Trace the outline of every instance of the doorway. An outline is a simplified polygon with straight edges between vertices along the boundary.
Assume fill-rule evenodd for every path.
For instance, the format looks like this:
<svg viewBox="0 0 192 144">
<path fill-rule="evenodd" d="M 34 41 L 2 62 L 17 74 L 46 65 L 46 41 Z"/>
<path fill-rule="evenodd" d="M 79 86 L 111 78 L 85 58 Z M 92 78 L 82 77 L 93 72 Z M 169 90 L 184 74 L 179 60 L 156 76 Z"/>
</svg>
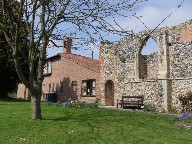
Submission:
<svg viewBox="0 0 192 144">
<path fill-rule="evenodd" d="M 114 106 L 114 84 L 112 80 L 108 80 L 107 82 L 106 80 L 105 87 L 105 105 L 108 106 Z"/>
</svg>

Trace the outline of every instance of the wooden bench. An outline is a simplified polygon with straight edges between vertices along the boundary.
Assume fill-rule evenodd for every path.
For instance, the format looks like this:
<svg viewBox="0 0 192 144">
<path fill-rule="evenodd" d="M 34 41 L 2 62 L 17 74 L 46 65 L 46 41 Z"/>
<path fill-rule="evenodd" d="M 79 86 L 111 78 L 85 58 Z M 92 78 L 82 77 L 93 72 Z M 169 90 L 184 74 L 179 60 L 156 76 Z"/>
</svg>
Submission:
<svg viewBox="0 0 192 144">
<path fill-rule="evenodd" d="M 142 96 L 122 96 L 122 99 L 120 100 L 117 99 L 117 109 L 120 104 L 121 108 L 125 108 L 138 109 L 143 109 L 144 107 L 143 100 L 144 102 L 144 97 Z"/>
</svg>

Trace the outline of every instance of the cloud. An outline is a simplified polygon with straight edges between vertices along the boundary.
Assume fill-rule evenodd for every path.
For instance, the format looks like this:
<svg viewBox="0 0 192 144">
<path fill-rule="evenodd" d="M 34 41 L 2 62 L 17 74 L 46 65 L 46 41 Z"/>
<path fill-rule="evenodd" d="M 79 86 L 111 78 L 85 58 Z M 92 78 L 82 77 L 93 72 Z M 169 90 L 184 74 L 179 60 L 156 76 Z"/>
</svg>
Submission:
<svg viewBox="0 0 192 144">
<path fill-rule="evenodd" d="M 118 18 L 119 25 L 124 28 L 129 28 L 129 30 L 133 30 L 135 32 L 146 30 L 145 26 L 147 26 L 147 28 L 152 29 L 159 25 L 170 13 L 172 15 L 166 19 L 159 27 L 160 28 L 161 27 L 177 25 L 177 24 L 182 23 L 188 20 L 192 19 L 191 12 L 192 14 L 192 8 L 191 10 L 192 5 L 192 1 L 185 1 L 179 9 L 178 6 L 179 5 L 180 5 L 182 0 L 168 0 L 170 1 L 164 0 L 155 0 L 157 1 L 152 1 L 148 3 L 143 3 L 143 6 L 136 12 L 136 16 L 143 16 L 141 17 L 140 18 L 141 22 L 136 18 L 132 17 L 132 19 L 128 18 Z M 142 24 L 143 22 L 144 24 L 144 25 Z"/>
<path fill-rule="evenodd" d="M 152 0 L 150 1 L 142 4 L 140 8 L 136 11 L 137 15 L 138 16 L 142 16 L 141 19 L 144 24 L 150 29 L 152 29 L 156 27 L 161 21 L 171 13 L 174 12 L 174 13 L 161 24 L 159 28 L 161 27 L 177 25 L 186 21 L 192 19 L 191 12 L 192 14 L 192 0 L 186 0 L 180 8 L 177 8 L 178 6 L 182 1 L 183 0 Z M 116 20 L 122 28 L 126 28 L 126 30 L 132 30 L 135 32 L 146 30 L 146 29 L 143 25 L 138 19 L 134 18 L 129 18 L 115 17 Z M 109 35 L 105 37 L 106 40 L 113 41 L 118 41 L 120 38 L 120 36 Z M 99 48 L 94 46 L 89 46 L 93 49 L 95 53 L 96 58 L 99 54 Z M 81 52 L 77 52 L 73 51 L 72 52 L 85 55 L 90 56 L 91 52 L 91 50 L 87 51 Z M 109 22 L 114 25 L 114 23 L 112 19 L 110 19 Z M 53 49 L 51 53 L 57 53 L 57 51 L 54 52 Z"/>
</svg>

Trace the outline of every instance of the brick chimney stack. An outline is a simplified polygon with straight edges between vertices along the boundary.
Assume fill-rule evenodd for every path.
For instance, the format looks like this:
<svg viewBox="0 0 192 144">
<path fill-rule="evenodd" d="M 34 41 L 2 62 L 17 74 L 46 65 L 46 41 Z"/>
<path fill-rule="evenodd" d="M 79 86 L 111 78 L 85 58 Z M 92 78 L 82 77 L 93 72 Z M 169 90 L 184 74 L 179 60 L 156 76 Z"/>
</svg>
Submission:
<svg viewBox="0 0 192 144">
<path fill-rule="evenodd" d="M 64 45 L 64 53 L 69 53 L 70 55 L 71 51 L 72 43 L 72 38 L 70 37 L 64 37 L 64 43 L 63 41 Z"/>
</svg>

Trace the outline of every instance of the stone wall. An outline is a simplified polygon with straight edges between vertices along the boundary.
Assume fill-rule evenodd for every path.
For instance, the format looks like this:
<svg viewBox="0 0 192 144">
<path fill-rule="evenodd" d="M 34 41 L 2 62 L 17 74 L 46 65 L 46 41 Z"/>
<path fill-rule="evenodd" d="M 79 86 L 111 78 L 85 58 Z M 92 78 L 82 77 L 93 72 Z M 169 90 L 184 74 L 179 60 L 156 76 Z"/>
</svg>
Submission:
<svg viewBox="0 0 192 144">
<path fill-rule="evenodd" d="M 163 110 L 167 111 L 171 107 L 176 107 L 179 111 L 180 107 L 180 103 L 178 101 L 178 95 L 185 93 L 192 90 L 192 32 L 192 20 L 183 23 L 176 26 L 168 27 L 163 28 L 149 31 L 145 31 L 127 36 L 121 40 L 117 44 L 107 43 L 101 46 L 102 52 L 100 58 L 102 71 L 100 73 L 101 77 L 100 81 L 104 84 L 107 79 L 113 80 L 116 84 L 115 90 L 115 99 L 120 99 L 122 95 L 144 95 L 145 104 L 153 106 L 158 112 Z M 151 36 L 158 45 L 158 52 L 147 56 L 142 56 L 141 51 L 143 47 Z M 105 97 L 104 90 L 101 98 Z"/>
<path fill-rule="evenodd" d="M 170 47 L 170 77 L 173 78 L 183 78 L 192 77 L 192 43 L 191 41 L 189 42 L 181 42 L 174 44 Z"/>
<path fill-rule="evenodd" d="M 139 62 L 139 78 L 142 79 L 147 79 L 148 77 L 148 61 L 147 63 L 148 59 L 147 55 L 141 55 L 141 59 L 140 57 L 141 60 Z"/>
<path fill-rule="evenodd" d="M 172 80 L 172 93 L 171 100 L 172 106 L 176 107 L 179 112 L 181 112 L 181 104 L 178 99 L 178 97 L 180 94 L 184 94 L 184 93 L 192 91 L 192 79 L 174 79 L 176 80 Z"/>
<path fill-rule="evenodd" d="M 147 79 L 157 79 L 158 77 L 158 54 L 156 53 L 152 53 L 154 54 L 149 54 L 151 55 L 147 56 Z"/>
</svg>

